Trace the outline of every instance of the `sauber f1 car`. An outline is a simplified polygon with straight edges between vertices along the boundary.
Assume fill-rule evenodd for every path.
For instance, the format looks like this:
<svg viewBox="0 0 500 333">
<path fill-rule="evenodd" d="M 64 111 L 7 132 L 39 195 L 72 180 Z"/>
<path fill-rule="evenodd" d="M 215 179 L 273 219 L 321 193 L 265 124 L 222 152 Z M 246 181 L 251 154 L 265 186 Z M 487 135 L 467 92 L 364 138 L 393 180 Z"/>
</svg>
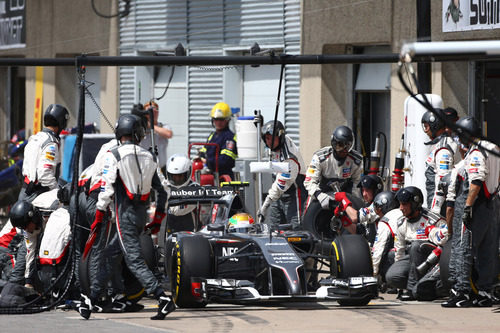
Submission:
<svg viewBox="0 0 500 333">
<path fill-rule="evenodd" d="M 377 281 L 374 277 L 369 247 L 365 239 L 358 235 L 337 236 L 334 240 L 324 240 L 316 238 L 310 231 L 292 230 L 290 225 L 270 225 L 255 223 L 244 231 L 228 228 L 228 221 L 233 215 L 245 211 L 239 195 L 233 191 L 210 187 L 194 187 L 173 191 L 169 200 L 170 205 L 188 204 L 196 202 L 205 204 L 212 202 L 212 221 L 198 232 L 178 232 L 167 236 L 163 250 L 166 272 L 170 278 L 173 297 L 178 306 L 189 308 L 202 307 L 211 302 L 226 303 L 251 303 L 261 301 L 306 301 L 336 300 L 342 305 L 366 305 L 372 299 L 378 296 Z"/>
</svg>

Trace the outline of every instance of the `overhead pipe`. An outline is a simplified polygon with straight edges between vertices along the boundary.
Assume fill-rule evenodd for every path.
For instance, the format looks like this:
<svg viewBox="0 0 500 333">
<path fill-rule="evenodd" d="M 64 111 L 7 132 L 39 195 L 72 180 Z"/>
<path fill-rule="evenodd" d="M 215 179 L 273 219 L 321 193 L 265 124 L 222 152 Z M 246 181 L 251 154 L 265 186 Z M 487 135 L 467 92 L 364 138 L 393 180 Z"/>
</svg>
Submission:
<svg viewBox="0 0 500 333">
<path fill-rule="evenodd" d="M 307 55 L 291 55 L 287 54 L 259 56 L 80 56 L 76 57 L 76 62 L 86 66 L 159 66 L 163 65 L 192 66 L 212 65 L 216 66 L 229 65 L 271 65 L 294 64 L 351 64 L 374 63 L 397 63 L 400 59 L 400 55 L 395 53 L 387 54 L 361 54 Z M 413 62 L 434 62 L 484 60 L 500 60 L 500 52 L 492 52 L 482 51 L 470 52 L 470 48 L 457 48 L 457 50 L 463 49 L 465 53 L 453 54 L 444 51 L 436 54 L 429 52 L 420 53 L 421 43 L 414 43 L 407 46 L 408 54 Z M 0 66 L 75 66 L 75 58 L 0 58 Z"/>
</svg>

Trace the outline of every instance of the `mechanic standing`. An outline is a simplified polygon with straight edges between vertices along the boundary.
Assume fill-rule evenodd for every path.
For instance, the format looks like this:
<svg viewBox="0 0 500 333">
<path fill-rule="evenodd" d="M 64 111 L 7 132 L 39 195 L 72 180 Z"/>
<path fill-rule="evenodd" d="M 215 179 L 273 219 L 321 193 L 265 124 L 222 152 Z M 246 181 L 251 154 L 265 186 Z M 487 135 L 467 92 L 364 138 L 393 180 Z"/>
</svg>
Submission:
<svg viewBox="0 0 500 333">
<path fill-rule="evenodd" d="M 147 294 L 153 294 L 159 303 L 157 315 L 150 318 L 154 320 L 162 320 L 169 313 L 175 310 L 175 304 L 165 293 L 160 283 L 153 273 L 147 266 L 141 252 L 139 236 L 144 231 L 147 218 L 147 203 L 152 187 L 158 191 L 155 216 L 151 224 L 158 225 L 165 216 L 164 211 L 168 195 L 163 187 L 157 171 L 157 163 L 152 153 L 138 145 L 144 135 L 144 128 L 140 118 L 130 113 L 120 116 L 115 129 L 115 135 L 121 144 L 105 154 L 105 163 L 102 173 L 103 181 L 96 206 L 95 219 L 91 227 L 93 229 L 103 221 L 114 195 L 115 199 L 117 228 L 121 247 L 125 261 L 129 269 L 145 288 Z M 82 294 L 82 303 L 79 308 L 80 315 L 86 319 L 90 318 L 93 300 Z"/>
<path fill-rule="evenodd" d="M 303 204 L 307 196 L 306 191 L 303 184 L 305 176 L 305 165 L 299 150 L 290 137 L 286 134 L 284 125 L 280 121 L 276 120 L 276 125 L 273 119 L 262 126 L 261 137 L 265 144 L 270 150 L 271 160 L 277 162 L 283 162 L 288 164 L 289 172 L 281 172 L 274 175 L 275 179 L 262 206 L 257 213 L 259 218 L 263 220 L 269 213 L 269 222 L 283 224 L 290 223 L 295 227 L 299 227 Z"/>
<path fill-rule="evenodd" d="M 362 170 L 362 156 L 353 149 L 354 143 L 354 136 L 352 130 L 346 126 L 339 126 L 333 132 L 331 139 L 331 146 L 324 147 L 314 153 L 311 161 L 307 170 L 304 185 L 309 194 L 308 205 L 310 204 L 310 200 L 317 200 L 321 206 L 325 210 L 330 208 L 330 201 L 336 200 L 327 192 L 340 192 L 340 191 L 352 193 L 353 184 L 359 183 Z M 338 184 L 336 191 L 331 184 Z"/>
<path fill-rule="evenodd" d="M 465 169 L 469 184 L 469 191 L 466 199 L 462 217 L 463 227 L 472 233 L 472 257 L 466 255 L 462 268 L 459 272 L 459 281 L 469 280 L 472 270 L 472 258 L 475 258 L 474 263 L 477 274 L 477 278 L 475 282 L 478 292 L 471 300 L 474 306 L 485 307 L 491 307 L 493 303 L 491 292 L 495 281 L 498 267 L 498 227 L 500 216 L 498 192 L 499 191 L 500 159 L 489 151 L 500 153 L 499 147 L 492 143 L 485 140 L 478 140 L 481 136 L 481 130 L 477 121 L 471 117 L 465 117 L 457 121 L 457 125 L 462 133 L 459 133 L 461 142 L 469 148 L 465 156 Z M 458 296 L 465 296 L 470 289 L 464 283 L 458 291 Z M 469 304 L 458 304 L 452 299 L 447 306 L 463 306 Z"/>
<path fill-rule="evenodd" d="M 423 199 L 423 194 L 419 188 L 413 186 L 409 186 L 399 190 L 396 194 L 396 198 L 399 202 L 403 217 L 398 220 L 398 224 L 396 235 L 395 250 L 396 248 L 395 262 L 388 270 L 386 274 L 386 278 L 388 285 L 399 289 L 405 289 L 399 298 L 404 301 L 415 300 L 414 289 L 418 281 L 422 276 L 417 270 L 417 266 L 423 263 L 434 247 L 446 243 L 448 235 L 446 221 L 437 214 L 422 207 Z M 425 246 L 431 242 L 430 246 Z"/>
<path fill-rule="evenodd" d="M 112 307 L 114 311 L 125 310 L 130 306 L 122 296 L 123 291 L 123 287 L 122 283 L 118 283 L 121 277 L 121 272 L 112 270 L 121 269 L 115 264 L 121 256 L 121 251 L 117 232 L 111 233 L 111 223 L 109 216 L 105 216 L 102 223 L 97 225 L 92 224 L 96 217 L 97 211 L 96 207 L 99 194 L 103 185 L 103 177 L 102 173 L 106 164 L 106 153 L 119 146 L 119 140 L 115 138 L 102 145 L 95 159 L 89 174 L 88 186 L 89 188 L 85 206 L 86 220 L 89 226 L 92 225 L 91 232 L 95 234 L 95 240 L 92 246 L 92 254 L 89 259 L 89 267 L 90 299 L 95 300 L 92 303 L 94 310 L 98 309 L 96 303 L 107 288 L 107 284 L 112 275 L 120 278 L 112 279 Z"/>
<path fill-rule="evenodd" d="M 440 179 L 451 172 L 456 161 L 454 157 L 458 149 L 457 145 L 447 133 L 444 120 L 446 116 L 442 109 L 435 109 L 435 113 L 427 110 L 423 115 L 421 121 L 423 130 L 431 140 L 424 145 L 431 145 L 431 150 L 426 160 L 426 168 L 425 172 L 427 197 L 427 207 L 439 214 L 439 210 L 434 208 L 437 198 L 438 186 Z M 446 213 L 444 211 L 442 215 Z"/>
<path fill-rule="evenodd" d="M 19 193 L 18 200 L 23 200 L 31 202 L 39 195 L 50 190 L 57 188 L 61 158 L 60 153 L 60 140 L 59 135 L 62 130 L 66 128 L 69 117 L 69 112 L 64 106 L 57 104 L 50 104 L 44 112 L 44 128 L 36 134 L 30 137 L 24 151 L 24 158 L 22 172 L 24 179 L 23 187 Z M 16 255 L 16 264 L 11 274 L 9 281 L 23 284 L 22 283 L 26 265 L 25 258 L 27 249 L 23 241 Z M 26 282 L 26 287 L 32 287 L 31 282 Z"/>
<path fill-rule="evenodd" d="M 59 173 L 59 166 L 61 161 L 60 154 L 60 140 L 59 135 L 62 130 L 66 128 L 69 117 L 69 112 L 63 105 L 56 104 L 49 105 L 44 114 L 44 126 L 43 130 L 30 137 L 25 149 L 22 174 L 24 178 L 24 185 L 19 195 L 18 200 L 25 200 L 31 202 L 41 193 L 57 188 Z"/>
<path fill-rule="evenodd" d="M 210 112 L 212 126 L 216 129 L 210 134 L 207 140 L 207 143 L 215 143 L 219 145 L 219 156 L 216 162 L 216 148 L 213 146 L 206 146 L 200 149 L 200 153 L 205 157 L 208 169 L 213 173 L 216 169 L 216 163 L 218 163 L 218 169 L 219 175 L 229 175 L 234 181 L 234 175 L 233 170 L 238 153 L 237 152 L 237 141 L 236 136 L 229 128 L 229 123 L 231 119 L 232 113 L 229 105 L 223 102 L 216 103 Z"/>
</svg>

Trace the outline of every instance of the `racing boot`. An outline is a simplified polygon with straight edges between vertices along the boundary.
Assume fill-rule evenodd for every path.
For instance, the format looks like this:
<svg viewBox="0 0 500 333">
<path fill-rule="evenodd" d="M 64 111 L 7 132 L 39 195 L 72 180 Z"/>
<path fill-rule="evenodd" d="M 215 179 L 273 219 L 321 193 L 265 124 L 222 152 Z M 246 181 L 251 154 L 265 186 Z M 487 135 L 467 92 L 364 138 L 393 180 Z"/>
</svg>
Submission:
<svg viewBox="0 0 500 333">
<path fill-rule="evenodd" d="M 137 312 L 143 309 L 145 307 L 144 306 L 135 302 L 129 300 L 125 295 L 121 294 L 117 295 L 115 295 L 112 299 L 111 307 L 110 312 L 120 313 L 121 312 Z"/>
<path fill-rule="evenodd" d="M 85 319 L 89 320 L 92 310 L 92 303 L 90 299 L 90 298 L 83 294 L 81 294 L 80 304 L 77 306 L 77 310 L 81 316 Z"/>
<path fill-rule="evenodd" d="M 442 307 L 450 308 L 457 307 L 468 307 L 472 306 L 472 302 L 467 294 L 464 293 L 459 291 L 456 291 L 452 289 L 451 292 L 450 298 L 446 301 L 442 303 L 441 304 Z"/>
<path fill-rule="evenodd" d="M 491 294 L 483 290 L 479 290 L 473 301 L 473 305 L 476 307 L 492 307 L 493 303 L 492 296 Z"/>
<path fill-rule="evenodd" d="M 413 294 L 410 290 L 404 290 L 401 295 L 399 299 L 402 301 L 415 301 L 416 299 Z"/>
<path fill-rule="evenodd" d="M 176 307 L 175 303 L 168 296 L 164 295 L 161 295 L 158 300 L 159 301 L 158 308 L 158 312 L 156 316 L 151 317 L 151 320 L 162 320 L 170 313 L 174 311 L 175 311 Z"/>
</svg>

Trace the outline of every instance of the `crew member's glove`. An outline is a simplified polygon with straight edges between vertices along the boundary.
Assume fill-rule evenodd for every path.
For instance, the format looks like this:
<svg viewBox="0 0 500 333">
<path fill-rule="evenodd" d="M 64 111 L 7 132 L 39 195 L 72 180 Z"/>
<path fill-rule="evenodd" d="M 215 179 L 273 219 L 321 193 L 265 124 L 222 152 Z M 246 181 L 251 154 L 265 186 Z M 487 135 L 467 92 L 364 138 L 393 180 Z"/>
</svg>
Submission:
<svg viewBox="0 0 500 333">
<path fill-rule="evenodd" d="M 153 218 L 152 222 L 148 223 L 145 227 L 145 230 L 151 230 L 151 234 L 155 234 L 159 232 L 160 231 L 161 223 L 163 219 L 166 215 L 166 213 L 156 211 Z"/>
<path fill-rule="evenodd" d="M 432 229 L 436 228 L 435 227 L 434 225 L 430 225 L 426 227 L 425 226 L 425 230 L 424 232 L 426 237 L 429 237 L 429 235 Z"/>
<path fill-rule="evenodd" d="M 316 197 L 322 208 L 322 209 L 327 210 L 330 208 L 330 201 L 334 200 L 334 198 L 329 195 L 325 193 L 321 192 Z"/>
<path fill-rule="evenodd" d="M 258 219 L 261 221 L 263 221 L 265 218 L 266 214 L 271 202 L 271 200 L 267 197 L 260 209 L 258 210 L 257 215 Z"/>
<path fill-rule="evenodd" d="M 341 210 L 345 210 L 347 207 L 352 205 L 351 201 L 348 198 L 345 192 L 336 192 L 335 195 L 335 201 L 339 202 L 340 204 Z"/>
<path fill-rule="evenodd" d="M 99 210 L 99 208 L 96 212 L 94 221 L 91 226 L 91 231 L 93 232 L 97 227 L 99 225 L 102 223 L 105 215 L 105 211 Z"/>
<path fill-rule="evenodd" d="M 464 209 L 462 217 L 462 221 L 465 227 L 469 230 L 471 230 L 472 218 L 472 206 L 466 206 Z"/>
<path fill-rule="evenodd" d="M 344 211 L 340 206 L 337 206 L 334 211 L 334 215 L 340 219 L 344 228 L 347 227 L 352 224 L 352 222 Z"/>
<path fill-rule="evenodd" d="M 257 124 L 260 124 L 260 126 L 263 126 L 263 116 L 261 115 L 255 115 L 253 121 L 254 125 L 257 126 Z"/>
</svg>

